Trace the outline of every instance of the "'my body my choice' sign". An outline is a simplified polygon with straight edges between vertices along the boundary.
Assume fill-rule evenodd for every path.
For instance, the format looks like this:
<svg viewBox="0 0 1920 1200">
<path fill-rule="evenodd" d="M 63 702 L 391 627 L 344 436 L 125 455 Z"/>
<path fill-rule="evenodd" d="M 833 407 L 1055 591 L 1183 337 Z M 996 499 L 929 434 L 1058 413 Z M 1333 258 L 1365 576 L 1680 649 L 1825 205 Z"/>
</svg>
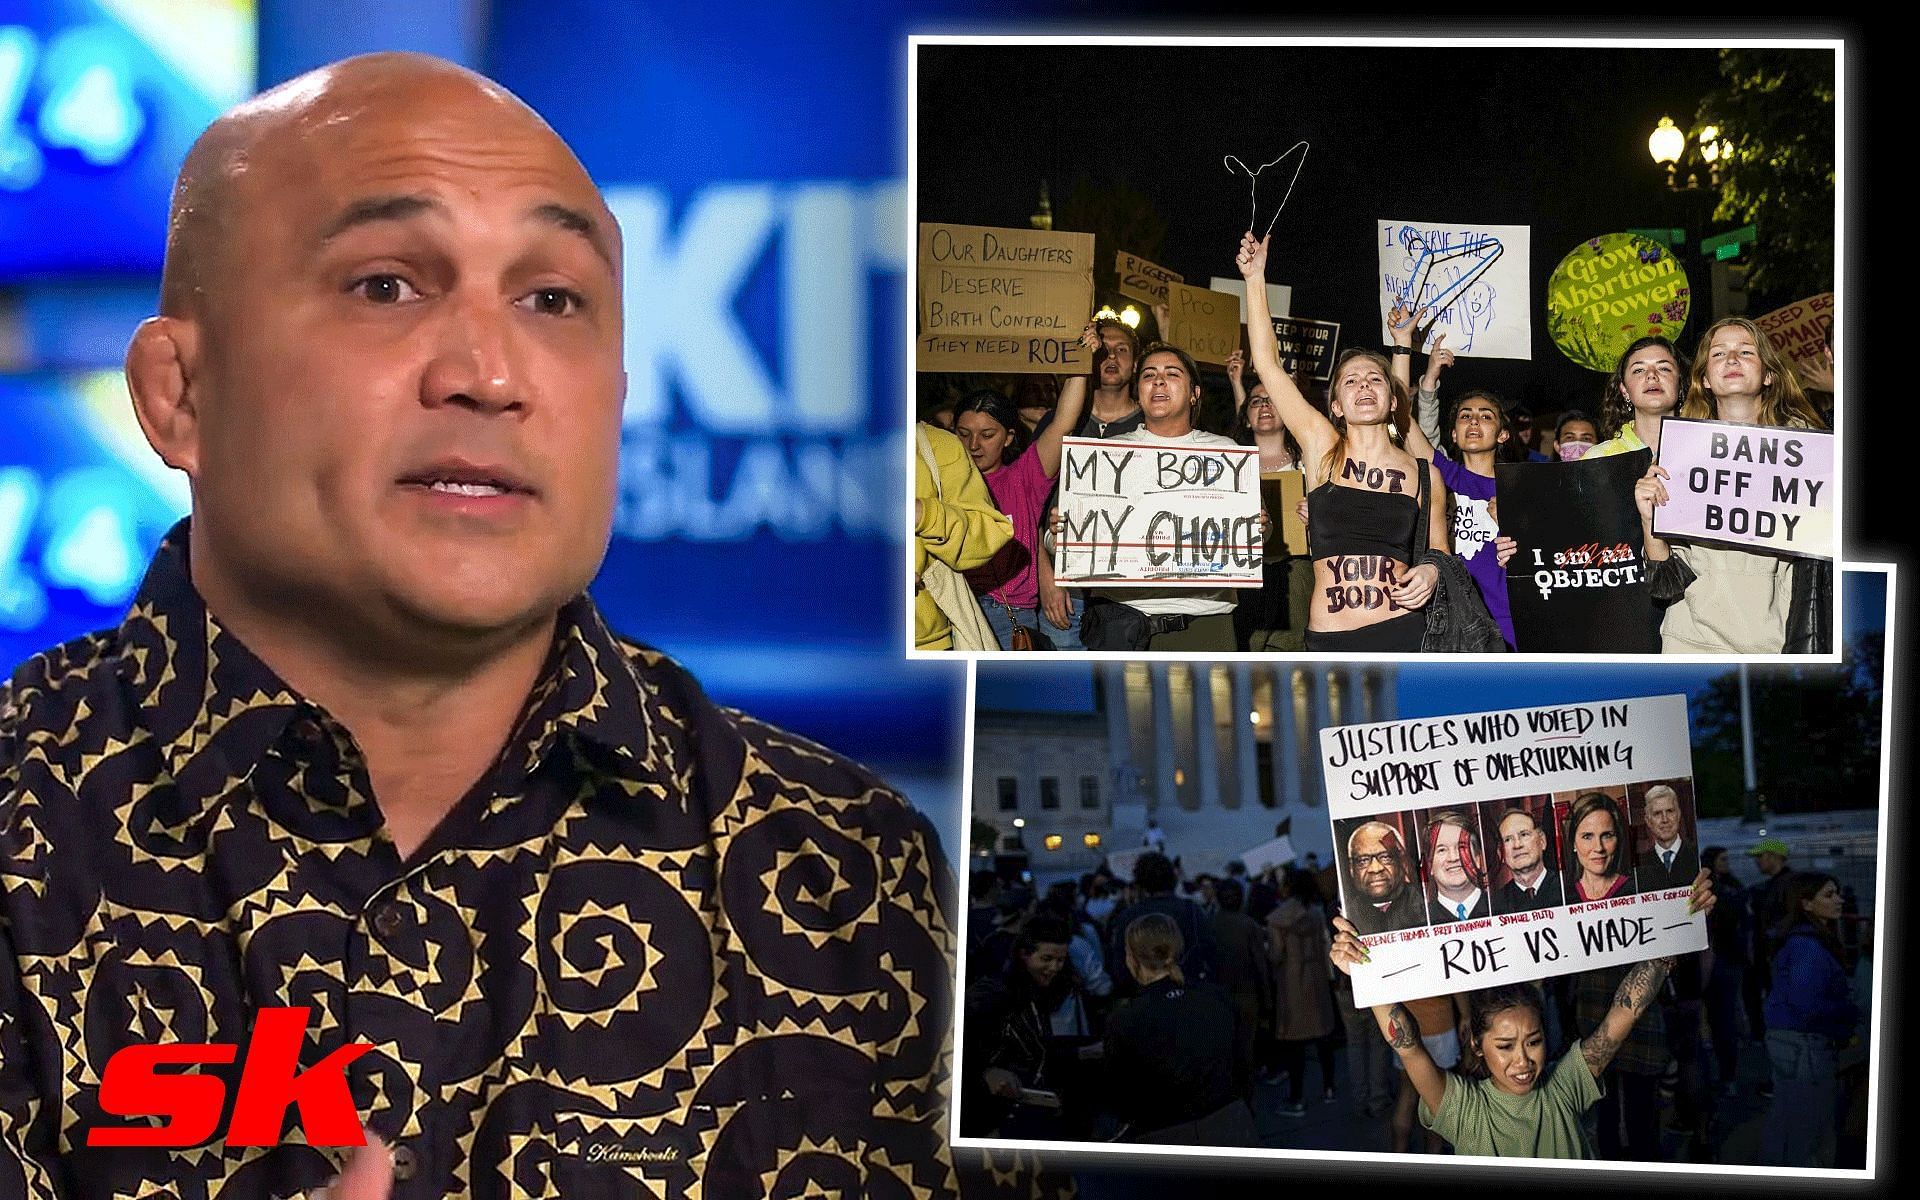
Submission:
<svg viewBox="0 0 1920 1200">
<path fill-rule="evenodd" d="M 1833 485 L 1833 434 L 1809 430 L 1754 426 L 1668 417 L 1663 421 L 1658 462 L 1667 470 L 1669 502 L 1655 510 L 1655 535 L 1797 556 L 1831 559 L 1835 556 L 1833 520 L 1837 499 Z"/>
<path fill-rule="evenodd" d="M 1195 447 L 1068 437 L 1063 442 L 1060 501 L 1064 527 L 1057 540 L 1055 575 L 1061 583 L 1097 584 L 1103 587 L 1155 587 L 1187 583 L 1216 587 L 1261 587 L 1263 580 L 1263 551 L 1259 517 L 1259 461 L 1254 447 Z"/>
</svg>

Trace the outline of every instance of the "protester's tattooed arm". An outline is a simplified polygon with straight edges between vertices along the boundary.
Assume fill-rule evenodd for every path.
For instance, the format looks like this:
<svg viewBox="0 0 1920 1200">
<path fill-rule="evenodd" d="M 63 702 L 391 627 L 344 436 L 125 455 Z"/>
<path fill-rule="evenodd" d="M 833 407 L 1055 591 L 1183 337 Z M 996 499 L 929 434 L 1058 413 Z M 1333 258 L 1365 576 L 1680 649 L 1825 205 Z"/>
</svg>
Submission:
<svg viewBox="0 0 1920 1200">
<path fill-rule="evenodd" d="M 1382 1030 L 1390 1046 L 1398 1052 L 1411 1049 L 1419 1043 L 1418 1025 L 1405 1003 L 1395 1003 L 1390 1007 Z"/>
<path fill-rule="evenodd" d="M 1397 1002 L 1390 1005 L 1375 1006 L 1373 1010 L 1383 1035 L 1399 1059 L 1418 1095 L 1431 1112 L 1439 1113 L 1445 1098 L 1447 1073 L 1437 1066 L 1429 1055 L 1421 1039 L 1417 1021 L 1406 1003 Z"/>
<path fill-rule="evenodd" d="M 1600 1076 L 1641 1015 L 1652 1005 L 1674 963 L 1672 956 L 1635 963 L 1618 985 L 1611 1008 L 1599 1027 L 1581 1042 L 1583 1057 L 1594 1077 Z"/>
</svg>

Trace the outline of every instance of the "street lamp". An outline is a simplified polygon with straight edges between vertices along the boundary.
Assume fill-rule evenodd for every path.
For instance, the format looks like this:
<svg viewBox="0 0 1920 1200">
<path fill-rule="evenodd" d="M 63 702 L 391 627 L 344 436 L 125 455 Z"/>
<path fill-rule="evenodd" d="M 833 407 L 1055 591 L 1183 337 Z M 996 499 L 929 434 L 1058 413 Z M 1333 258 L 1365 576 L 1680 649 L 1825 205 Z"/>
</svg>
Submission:
<svg viewBox="0 0 1920 1200">
<path fill-rule="evenodd" d="M 1648 139 L 1649 153 L 1655 163 L 1666 167 L 1668 189 L 1676 192 L 1699 190 L 1698 174 L 1690 170 L 1684 187 L 1677 182 L 1677 169 L 1688 148 L 1688 136 L 1676 126 L 1671 117 L 1663 116 Z M 1709 176 L 1708 187 L 1719 188 L 1718 163 L 1729 155 L 1731 147 L 1718 126 L 1708 125 L 1700 129 L 1694 141 L 1694 148 L 1700 162 L 1706 163 Z"/>
</svg>

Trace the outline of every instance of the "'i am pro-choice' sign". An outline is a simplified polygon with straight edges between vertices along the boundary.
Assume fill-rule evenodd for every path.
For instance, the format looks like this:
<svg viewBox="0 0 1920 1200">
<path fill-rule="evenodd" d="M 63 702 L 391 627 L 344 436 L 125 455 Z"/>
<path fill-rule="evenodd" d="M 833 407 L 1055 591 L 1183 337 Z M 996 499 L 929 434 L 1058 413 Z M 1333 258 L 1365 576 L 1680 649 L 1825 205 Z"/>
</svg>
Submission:
<svg viewBox="0 0 1920 1200">
<path fill-rule="evenodd" d="M 1706 948 L 1705 916 L 1688 914 L 1690 875 L 1699 866 L 1686 697 L 1668 695 L 1333 727 L 1320 732 L 1320 749 L 1343 908 L 1369 950 L 1370 962 L 1353 968 L 1355 1003 L 1365 1006 L 1524 981 Z M 1657 853 L 1662 839 L 1681 848 L 1678 868 Z"/>
<path fill-rule="evenodd" d="M 1155 587 L 1187 583 L 1216 587 L 1261 587 L 1263 582 L 1263 543 L 1260 525 L 1260 473 L 1257 447 L 1193 446 L 1069 437 L 1064 439 L 1059 504 L 1064 526 L 1056 538 L 1055 576 L 1061 584 L 1097 584 L 1103 587 Z"/>
<path fill-rule="evenodd" d="M 1662 424 L 1658 462 L 1667 472 L 1668 503 L 1654 510 L 1655 535 L 1794 556 L 1834 559 L 1834 516 L 1838 499 L 1833 485 L 1834 434 L 1810 430 L 1668 418 Z"/>
</svg>

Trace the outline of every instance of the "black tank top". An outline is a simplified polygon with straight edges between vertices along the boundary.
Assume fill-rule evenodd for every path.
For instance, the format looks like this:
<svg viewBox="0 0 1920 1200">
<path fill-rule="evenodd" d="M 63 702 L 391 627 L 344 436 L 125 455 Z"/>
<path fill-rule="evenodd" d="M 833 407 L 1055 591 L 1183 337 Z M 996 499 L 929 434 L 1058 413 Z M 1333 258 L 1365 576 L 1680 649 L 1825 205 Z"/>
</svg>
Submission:
<svg viewBox="0 0 1920 1200">
<path fill-rule="evenodd" d="M 1315 559 L 1337 556 L 1378 555 L 1411 565 L 1420 505 L 1411 494 L 1381 492 L 1341 486 L 1329 480 L 1308 494 L 1308 531 L 1310 556 Z"/>
</svg>

